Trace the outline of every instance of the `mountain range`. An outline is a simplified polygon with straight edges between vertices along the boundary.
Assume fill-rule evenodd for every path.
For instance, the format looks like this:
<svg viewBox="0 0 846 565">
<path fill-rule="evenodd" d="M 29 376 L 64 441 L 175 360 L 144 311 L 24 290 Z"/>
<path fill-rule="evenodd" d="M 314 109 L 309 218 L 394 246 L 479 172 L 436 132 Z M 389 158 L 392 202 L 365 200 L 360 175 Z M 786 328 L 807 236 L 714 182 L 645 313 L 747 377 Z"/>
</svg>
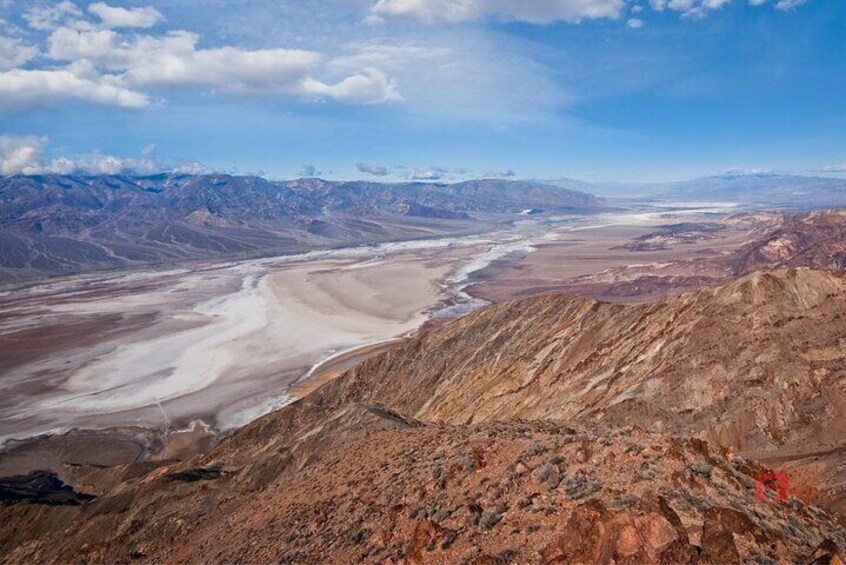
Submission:
<svg viewBox="0 0 846 565">
<path fill-rule="evenodd" d="M 539 183 L 497 180 L 470 181 L 457 184 L 338 182 L 310 179 L 276 182 L 257 177 L 222 175 L 162 175 L 143 177 L 111 176 L 84 177 L 51 175 L 47 176 L 13 176 L 0 179 L 0 271 L 7 280 L 194 259 L 282 254 L 322 248 L 480 231 L 487 216 L 518 213 L 529 207 L 556 213 L 594 213 L 610 208 L 603 200 L 585 193 Z"/>
<path fill-rule="evenodd" d="M 643 201 L 702 201 L 736 203 L 767 209 L 805 210 L 846 207 L 846 179 L 835 177 L 823 177 L 770 173 L 746 173 L 732 172 L 724 174 L 682 181 L 654 182 L 587 182 L 568 179 L 562 179 L 547 181 L 559 186 L 613 198 Z"/>
<path fill-rule="evenodd" d="M 846 206 L 846 179 L 768 174 L 733 174 L 673 183 L 592 183 L 565 179 L 554 181 L 475 180 L 451 184 L 423 182 L 383 183 L 360 181 L 330 181 L 314 178 L 275 182 L 257 176 L 162 174 L 151 176 L 69 176 L 65 175 L 11 176 L 0 178 L 0 279 L 19 280 L 54 275 L 201 259 L 231 259 L 294 253 L 317 249 L 483 231 L 526 210 L 551 214 L 587 214 L 613 210 L 615 205 L 673 201 L 717 201 L 770 209 L 805 210 Z M 606 200 L 593 194 L 603 194 L 616 202 Z"/>
</svg>

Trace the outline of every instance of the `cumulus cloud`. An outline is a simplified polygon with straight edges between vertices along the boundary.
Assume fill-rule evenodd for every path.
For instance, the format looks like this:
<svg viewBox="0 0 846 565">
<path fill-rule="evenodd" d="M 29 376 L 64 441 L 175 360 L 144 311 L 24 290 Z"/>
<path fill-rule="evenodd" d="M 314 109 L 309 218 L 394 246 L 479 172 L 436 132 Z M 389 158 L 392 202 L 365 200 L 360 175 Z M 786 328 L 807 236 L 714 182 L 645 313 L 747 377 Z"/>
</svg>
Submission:
<svg viewBox="0 0 846 565">
<path fill-rule="evenodd" d="M 109 6 L 103 2 L 97 2 L 88 6 L 88 12 L 100 18 L 102 26 L 109 28 L 148 28 L 153 26 L 164 19 L 163 15 L 156 9 L 152 6 L 129 9 Z"/>
<path fill-rule="evenodd" d="M 432 181 L 441 180 L 447 177 L 451 173 L 451 169 L 436 166 L 421 170 L 414 168 L 408 169 L 404 175 L 407 180 L 417 180 Z"/>
<path fill-rule="evenodd" d="M 307 164 L 302 166 L 299 176 L 303 177 L 310 178 L 316 177 L 322 174 L 315 165 Z"/>
<path fill-rule="evenodd" d="M 512 178 L 516 176 L 516 173 L 511 169 L 505 169 L 507 170 L 495 171 L 489 171 L 482 174 L 483 178 Z"/>
<path fill-rule="evenodd" d="M 199 35 L 184 31 L 175 31 L 161 37 L 147 36 L 126 37 L 112 30 L 79 30 L 63 27 L 53 32 L 48 39 L 49 53 L 53 59 L 61 61 L 89 61 L 113 74 L 108 80 L 113 83 L 142 87 L 157 86 L 180 87 L 207 87 L 224 92 L 260 94 L 284 94 L 308 98 L 329 98 L 344 102 L 371 103 L 400 99 L 396 83 L 376 67 L 367 67 L 334 83 L 317 80 L 311 75 L 324 64 L 324 57 L 317 52 L 297 49 L 272 49 L 244 50 L 231 47 L 201 49 L 197 47 Z"/>
<path fill-rule="evenodd" d="M 383 177 L 388 175 L 389 171 L 387 167 L 381 165 L 358 163 L 356 166 L 358 171 L 364 173 L 369 174 L 374 176 Z"/>
<path fill-rule="evenodd" d="M 119 174 L 154 174 L 162 171 L 162 166 L 153 159 L 145 158 L 126 158 L 98 153 L 74 158 L 62 157 L 55 159 L 44 165 L 43 172 L 58 174 L 114 175 Z"/>
<path fill-rule="evenodd" d="M 786 11 L 791 10 L 806 3 L 809 0 L 779 0 L 774 7 L 777 9 Z"/>
<path fill-rule="evenodd" d="M 556 22 L 576 23 L 589 19 L 618 19 L 628 11 L 632 14 L 640 14 L 645 6 L 623 0 L 523 0 L 519 2 L 508 0 L 374 0 L 370 6 L 370 17 L 376 16 L 381 21 L 387 18 L 406 18 L 430 24 L 441 23 L 453 23 L 491 19 L 506 21 L 517 21 L 541 25 Z M 701 18 L 731 3 L 735 0 L 648 0 L 648 6 L 657 11 L 669 10 L 681 13 L 682 17 L 689 19 Z M 790 10 L 805 3 L 809 0 L 775 0 L 775 9 Z M 625 23 L 632 28 L 643 27 L 644 21 L 638 18 L 631 18 Z M 768 0 L 747 0 L 753 5 L 765 4 Z"/>
<path fill-rule="evenodd" d="M 46 139 L 34 136 L 0 135 L 0 174 L 4 175 L 19 174 L 34 174 L 39 171 L 43 149 Z"/>
<path fill-rule="evenodd" d="M 213 170 L 202 163 L 198 161 L 191 161 L 187 162 L 181 163 L 171 168 L 171 172 L 181 174 L 188 174 L 192 175 L 207 174 L 213 172 Z"/>
<path fill-rule="evenodd" d="M 703 18 L 708 12 L 720 9 L 724 6 L 732 3 L 735 0 L 649 0 L 650 7 L 654 10 L 659 11 L 666 9 L 681 13 L 683 17 L 691 19 Z M 762 4 L 768 0 L 749 0 L 749 4 L 756 5 Z M 805 1 L 803 0 L 791 0 L 794 1 Z"/>
<path fill-rule="evenodd" d="M 376 68 L 366 68 L 359 73 L 348 77 L 336 84 L 326 84 L 308 77 L 298 88 L 302 88 L 303 94 L 326 98 L 332 98 L 338 101 L 350 103 L 368 104 L 402 100 L 396 81 L 390 78 L 383 72 Z"/>
<path fill-rule="evenodd" d="M 0 70 L 6 70 L 19 67 L 24 65 L 35 57 L 40 52 L 37 47 L 23 44 L 19 39 L 0 36 Z"/>
<path fill-rule="evenodd" d="M 406 17 L 429 23 L 440 22 L 458 22 L 489 18 L 495 18 L 508 21 L 520 21 L 539 24 L 544 24 L 558 21 L 577 22 L 585 19 L 618 18 L 625 7 L 625 0 L 523 0 L 516 2 L 509 0 L 377 0 L 371 7 L 371 12 L 376 15 L 386 17 Z"/>
<path fill-rule="evenodd" d="M 149 28 L 164 20 L 162 14 L 153 7 L 123 8 L 97 2 L 88 6 L 88 12 L 98 18 L 100 22 L 90 22 L 75 4 L 66 0 L 54 5 L 36 4 L 23 15 L 32 29 L 47 32 L 43 58 L 53 63 L 33 69 L 24 66 L 39 54 L 39 47 L 23 45 L 17 40 L 0 37 L 0 72 L 0 98 L 0 109 L 10 109 L 41 105 L 71 99 L 135 109 L 149 106 L 153 97 L 150 88 L 199 88 L 214 92 L 336 101 L 357 104 L 368 104 L 402 100 L 396 81 L 375 64 L 362 61 L 340 65 L 318 52 L 300 49 L 274 48 L 250 50 L 227 46 L 211 48 L 199 48 L 200 35 L 182 30 L 171 30 L 156 35 L 122 30 L 120 28 Z"/>
<path fill-rule="evenodd" d="M 65 156 L 45 160 L 44 153 L 48 143 L 48 138 L 29 135 L 0 135 L 0 174 L 5 175 L 22 174 L 26 175 L 45 174 L 111 175 L 118 174 L 154 174 L 167 171 L 196 174 L 209 172 L 208 168 L 198 162 L 183 163 L 176 166 L 166 166 L 155 159 L 155 146 L 149 146 L 143 149 L 139 157 L 120 157 L 97 152 L 85 155 Z"/>
<path fill-rule="evenodd" d="M 841 164 L 836 164 L 824 166 L 822 169 L 822 172 L 831 173 L 846 173 L 846 162 Z"/>
<path fill-rule="evenodd" d="M 116 106 L 129 109 L 139 109 L 147 107 L 150 103 L 149 96 L 104 81 L 99 78 L 91 79 L 79 76 L 69 69 L 59 70 L 22 70 L 16 69 L 0 73 L 0 109 L 24 108 L 52 103 L 56 101 L 70 99 Z"/>
<path fill-rule="evenodd" d="M 24 20 L 28 23 L 31 28 L 41 31 L 49 31 L 68 23 L 76 23 L 79 19 L 83 18 L 83 14 L 77 6 L 68 0 L 64 0 L 56 4 L 49 4 L 45 2 L 35 2 L 27 9 L 23 15 Z"/>
</svg>

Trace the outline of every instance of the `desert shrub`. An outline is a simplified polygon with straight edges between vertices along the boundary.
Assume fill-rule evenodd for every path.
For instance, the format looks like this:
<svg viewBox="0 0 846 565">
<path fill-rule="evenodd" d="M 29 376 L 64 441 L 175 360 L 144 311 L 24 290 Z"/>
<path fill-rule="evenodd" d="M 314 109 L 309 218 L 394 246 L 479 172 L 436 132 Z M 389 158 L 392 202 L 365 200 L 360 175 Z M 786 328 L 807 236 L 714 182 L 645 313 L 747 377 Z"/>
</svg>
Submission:
<svg viewBox="0 0 846 565">
<path fill-rule="evenodd" d="M 450 517 L 451 512 L 447 510 L 439 510 L 432 516 L 432 520 L 436 523 L 442 522 Z"/>
<path fill-rule="evenodd" d="M 619 495 L 612 500 L 612 506 L 619 508 L 624 508 L 634 506 L 640 499 L 636 496 L 628 493 L 624 493 Z"/>
<path fill-rule="evenodd" d="M 525 452 L 525 455 L 529 457 L 534 457 L 542 454 L 547 451 L 547 448 L 541 444 L 535 440 Z"/>
<path fill-rule="evenodd" d="M 521 509 L 527 508 L 533 504 L 532 498 L 527 496 L 518 500 L 517 505 L 518 508 Z"/>
<path fill-rule="evenodd" d="M 563 478 L 562 474 L 557 472 L 550 475 L 547 480 L 547 488 L 551 491 L 557 488 L 560 484 Z"/>
<path fill-rule="evenodd" d="M 538 482 L 546 481 L 552 472 L 554 468 L 552 464 L 547 462 L 541 465 L 534 470 L 533 474 L 535 478 Z"/>
<path fill-rule="evenodd" d="M 705 462 L 696 462 L 691 464 L 688 468 L 691 473 L 709 479 L 711 478 L 713 467 L 709 464 Z"/>
<path fill-rule="evenodd" d="M 641 470 L 640 475 L 641 479 L 650 481 L 655 479 L 656 475 L 655 471 L 651 469 Z"/>
<path fill-rule="evenodd" d="M 477 559 L 480 556 L 481 552 L 480 548 L 478 546 L 474 546 L 467 549 L 462 555 L 460 559 L 460 563 L 464 564 L 471 563 Z"/>
<path fill-rule="evenodd" d="M 549 463 L 553 465 L 560 465 L 564 462 L 564 458 L 562 456 L 558 455 L 553 455 L 546 461 Z"/>
<path fill-rule="evenodd" d="M 587 497 L 597 492 L 601 489 L 601 482 L 597 481 L 588 481 L 584 475 L 579 474 L 567 479 L 564 483 L 564 487 L 567 498 L 571 500 L 579 500 Z"/>
<path fill-rule="evenodd" d="M 492 528 L 501 521 L 502 517 L 501 515 L 493 512 L 484 512 L 480 518 L 479 525 L 482 529 L 487 530 Z"/>
</svg>

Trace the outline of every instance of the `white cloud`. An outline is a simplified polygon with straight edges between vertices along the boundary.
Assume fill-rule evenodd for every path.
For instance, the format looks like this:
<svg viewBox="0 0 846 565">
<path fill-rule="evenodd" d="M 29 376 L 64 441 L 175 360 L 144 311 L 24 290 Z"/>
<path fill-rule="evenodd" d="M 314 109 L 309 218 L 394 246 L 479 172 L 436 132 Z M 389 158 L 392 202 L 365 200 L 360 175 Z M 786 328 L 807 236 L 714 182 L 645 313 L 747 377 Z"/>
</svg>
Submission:
<svg viewBox="0 0 846 565">
<path fill-rule="evenodd" d="M 409 42 L 403 43 L 364 43 L 348 45 L 349 54 L 337 57 L 330 62 L 331 66 L 343 72 L 364 67 L 378 67 L 391 70 L 397 70 L 411 64 L 419 67 L 421 61 L 425 64 L 439 60 L 443 61 L 453 53 L 452 49 L 445 47 L 440 47 Z"/>
<path fill-rule="evenodd" d="M 361 73 L 350 76 L 335 85 L 325 84 L 310 78 L 302 83 L 303 94 L 314 95 L 320 97 L 328 97 L 343 102 L 364 104 L 403 100 L 398 91 L 396 81 L 387 77 L 384 72 L 376 68 L 365 68 Z"/>
<path fill-rule="evenodd" d="M 31 28 L 41 31 L 47 31 L 55 29 L 69 22 L 74 22 L 83 17 L 83 14 L 76 5 L 69 1 L 65 0 L 56 4 L 50 4 L 43 2 L 37 2 L 33 3 L 23 16 Z"/>
<path fill-rule="evenodd" d="M 543 24 L 559 21 L 576 22 L 586 19 L 618 18 L 625 7 L 625 0 L 522 0 L 518 2 L 510 0 L 377 0 L 370 9 L 373 14 L 385 17 L 406 17 L 429 23 L 440 22 L 458 22 L 489 18 Z"/>
<path fill-rule="evenodd" d="M 44 157 L 44 152 L 48 142 L 47 138 L 28 135 L 0 135 L 0 174 L 5 175 L 22 174 L 26 175 L 43 174 L 72 174 L 95 175 L 134 174 L 154 174 L 166 171 L 194 174 L 208 173 L 209 169 L 199 162 L 191 162 L 169 167 L 157 161 L 154 156 L 155 146 L 151 145 L 144 148 L 139 157 L 121 157 L 95 152 L 86 155 L 74 156 L 62 156 L 47 161 Z"/>
<path fill-rule="evenodd" d="M 370 9 L 371 14 L 380 17 L 403 17 L 427 23 L 452 23 L 492 18 L 507 21 L 518 21 L 537 24 L 545 24 L 553 22 L 579 22 L 586 19 L 617 19 L 628 9 L 625 0 L 523 0 L 519 1 L 505 0 L 375 0 Z M 682 13 L 685 18 L 700 18 L 733 2 L 735 0 L 648 0 L 649 6 L 656 11 L 671 10 Z M 790 10 L 808 2 L 808 0 L 776 0 L 775 9 Z M 639 13 L 644 8 L 639 4 L 632 4 L 629 9 L 634 13 Z M 751 5 L 761 5 L 768 0 L 748 0 Z"/>
<path fill-rule="evenodd" d="M 822 172 L 831 173 L 846 173 L 846 162 L 841 164 L 827 165 L 822 168 Z"/>
<path fill-rule="evenodd" d="M 103 26 L 107 28 L 148 28 L 165 19 L 158 10 L 151 6 L 145 7 L 128 9 L 119 7 L 112 7 L 103 2 L 98 2 L 88 6 L 88 11 L 98 17 L 101 21 Z"/>
<path fill-rule="evenodd" d="M 97 153 L 74 158 L 62 157 L 55 159 L 43 165 L 42 173 L 64 174 L 111 175 L 128 173 L 137 174 L 154 174 L 162 171 L 162 166 L 154 160 L 146 158 L 125 158 Z"/>
<path fill-rule="evenodd" d="M 214 171 L 199 161 L 190 161 L 192 162 L 183 163 L 176 166 L 170 170 L 174 173 L 196 175 L 212 173 Z"/>
<path fill-rule="evenodd" d="M 641 28 L 645 25 L 644 24 L 643 20 L 635 18 L 631 18 L 633 19 L 629 19 L 626 23 L 626 26 L 633 29 L 637 29 Z"/>
<path fill-rule="evenodd" d="M 692 10 L 696 5 L 701 5 L 702 1 L 700 0 L 669 0 L 667 3 L 667 7 L 672 10 L 686 12 Z"/>
<path fill-rule="evenodd" d="M 24 65 L 35 57 L 39 52 L 38 47 L 23 44 L 19 39 L 0 36 L 0 70 L 5 70 L 15 68 Z"/>
<path fill-rule="evenodd" d="M 464 173 L 468 172 L 464 170 L 451 171 L 447 168 L 435 166 L 428 169 L 421 170 L 414 168 L 407 170 L 404 176 L 408 180 L 423 180 L 432 181 L 441 180 L 445 178 L 453 172 Z"/>
<path fill-rule="evenodd" d="M 34 136 L 0 135 L 0 174 L 4 175 L 19 174 L 34 174 L 39 172 L 42 153 L 46 139 Z"/>
<path fill-rule="evenodd" d="M 467 29 L 456 35 L 448 29 L 434 29 L 426 27 L 418 30 L 419 34 L 392 41 L 352 42 L 345 45 L 346 53 L 330 61 L 327 67 L 337 74 L 346 74 L 363 67 L 378 67 L 397 81 L 399 91 L 406 101 L 399 110 L 410 120 L 422 120 L 431 125 L 436 119 L 452 125 L 458 122 L 476 122 L 500 129 L 520 123 L 549 123 L 556 111 L 573 100 L 552 77 L 554 71 L 537 61 L 531 46 L 488 30 Z M 508 49 L 503 47 L 505 41 L 511 41 Z"/>
<path fill-rule="evenodd" d="M 485 172 L 482 176 L 482 178 L 512 178 L 516 176 L 516 173 L 511 169 L 507 169 L 500 171 L 491 171 Z"/>
<path fill-rule="evenodd" d="M 128 109 L 139 109 L 147 107 L 151 102 L 147 95 L 114 85 L 102 80 L 93 80 L 79 76 L 70 70 L 24 70 L 16 69 L 0 73 L 0 109 L 28 108 L 52 103 L 57 101 L 70 99 L 108 105 L 112 105 Z"/>
<path fill-rule="evenodd" d="M 318 176 L 323 173 L 314 165 L 308 164 L 304 164 L 299 174 L 300 177 L 313 178 Z"/>
<path fill-rule="evenodd" d="M 666 8 L 677 12 L 681 12 L 683 17 L 691 19 L 701 18 L 707 15 L 709 11 L 717 10 L 732 3 L 735 0 L 649 0 L 649 4 L 652 9 L 656 11 L 662 11 Z M 783 10 L 793 8 L 808 1 L 809 0 L 779 0 L 775 7 Z M 769 0 L 748 0 L 748 3 L 753 6 L 759 6 L 764 4 Z"/>
<path fill-rule="evenodd" d="M 387 167 L 380 165 L 359 163 L 355 166 L 359 172 L 366 173 L 372 175 L 381 177 L 386 176 L 390 173 Z"/>
<path fill-rule="evenodd" d="M 103 77 L 104 82 L 129 88 L 157 87 L 206 87 L 216 91 L 255 94 L 278 94 L 306 98 L 327 98 L 350 103 L 375 103 L 401 99 L 396 82 L 376 67 L 359 65 L 356 72 L 351 70 L 335 82 L 319 80 L 313 75 L 333 66 L 318 52 L 296 49 L 270 49 L 246 50 L 230 47 L 198 49 L 199 35 L 184 31 L 175 31 L 159 37 L 146 35 L 125 36 L 113 30 L 81 30 L 63 27 L 53 31 L 48 40 L 49 54 L 54 60 L 67 62 L 90 61 L 95 67 L 113 74 Z"/>
<path fill-rule="evenodd" d="M 164 19 L 156 8 L 119 8 L 99 1 L 88 6 L 88 11 L 101 20 L 96 24 L 88 20 L 75 4 L 66 0 L 54 5 L 39 3 L 29 8 L 24 16 L 32 29 L 47 32 L 43 59 L 64 65 L 42 65 L 35 69 L 23 68 L 41 52 L 38 47 L 22 45 L 18 40 L 0 37 L 0 72 L 0 98 L 0 111 L 38 106 L 70 99 L 137 109 L 149 106 L 152 98 L 150 88 L 199 88 L 212 92 L 314 99 L 328 99 L 346 103 L 365 104 L 402 100 L 396 81 L 375 64 L 361 61 L 356 65 L 336 66 L 331 59 L 313 50 L 278 48 L 248 50 L 229 46 L 198 48 L 200 36 L 182 29 L 156 34 L 120 31 L 121 28 L 148 28 Z"/>
<path fill-rule="evenodd" d="M 776 3 L 775 8 L 781 10 L 791 10 L 804 4 L 809 0 L 780 0 Z"/>
</svg>

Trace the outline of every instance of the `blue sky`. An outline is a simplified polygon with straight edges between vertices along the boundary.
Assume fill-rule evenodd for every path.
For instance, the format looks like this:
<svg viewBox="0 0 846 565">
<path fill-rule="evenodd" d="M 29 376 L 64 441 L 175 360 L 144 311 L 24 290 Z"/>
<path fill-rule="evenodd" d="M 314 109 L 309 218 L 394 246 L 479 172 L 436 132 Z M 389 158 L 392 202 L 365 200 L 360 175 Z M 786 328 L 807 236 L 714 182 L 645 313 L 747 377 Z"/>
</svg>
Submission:
<svg viewBox="0 0 846 565">
<path fill-rule="evenodd" d="M 304 174 L 336 178 L 451 180 L 487 176 L 633 181 L 691 178 L 734 169 L 840 175 L 846 173 L 846 3 L 841 0 L 353 0 L 200 0 L 75 2 L 0 0 L 0 173 L 156 171 L 161 169 L 230 171 L 288 178 Z"/>
</svg>

